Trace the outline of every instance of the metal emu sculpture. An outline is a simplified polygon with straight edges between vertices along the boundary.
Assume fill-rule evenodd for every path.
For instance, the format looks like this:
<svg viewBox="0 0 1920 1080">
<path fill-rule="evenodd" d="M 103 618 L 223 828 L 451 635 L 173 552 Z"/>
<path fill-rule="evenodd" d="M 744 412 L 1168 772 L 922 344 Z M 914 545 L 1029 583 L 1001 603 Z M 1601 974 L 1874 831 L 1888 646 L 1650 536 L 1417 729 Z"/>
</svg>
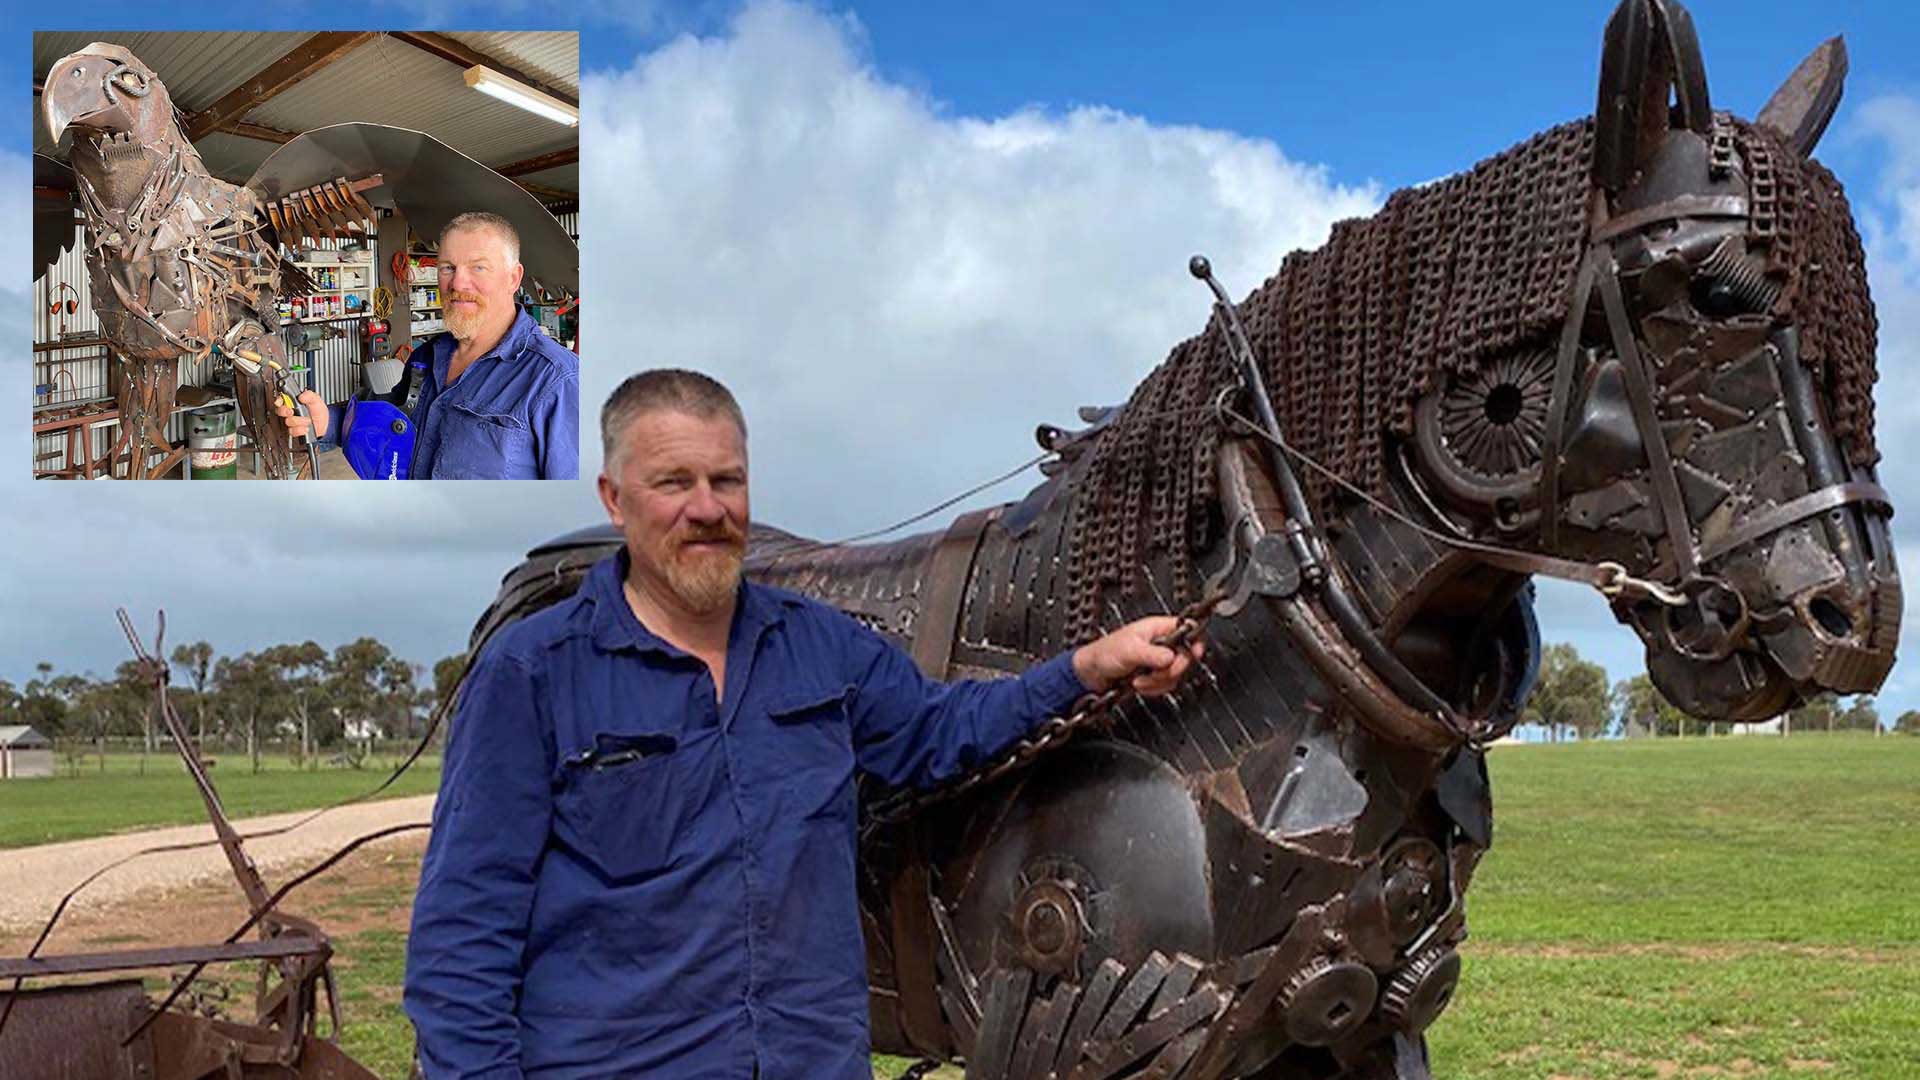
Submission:
<svg viewBox="0 0 1920 1080">
<path fill-rule="evenodd" d="M 116 402 L 122 422 L 109 461 L 127 450 L 129 479 L 157 478 L 178 463 L 187 451 L 168 445 L 164 431 L 174 409 L 180 357 L 204 355 L 215 347 L 287 365 L 274 302 L 283 288 L 298 288 L 305 275 L 282 259 L 257 193 L 211 176 L 180 124 L 170 94 L 156 74 L 124 47 L 97 42 L 56 62 L 47 77 L 41 105 L 49 133 L 56 144 L 69 128 L 75 132 L 71 152 L 76 200 L 86 221 L 85 257 L 102 332 L 120 358 Z M 262 450 L 261 475 L 285 476 L 292 452 L 286 426 L 270 411 L 277 378 L 269 369 L 258 376 L 236 371 L 236 394 L 244 417 Z M 149 469 L 154 450 L 166 455 Z"/>
<path fill-rule="evenodd" d="M 107 460 L 128 454 L 128 479 L 163 477 L 187 453 L 168 444 L 164 430 L 175 407 L 179 360 L 216 352 L 245 360 L 233 370 L 238 407 L 260 455 L 258 475 L 280 480 L 312 468 L 294 457 L 287 427 L 271 408 L 286 375 L 287 349 L 276 304 L 279 296 L 312 290 L 312 283 L 286 256 L 303 239 L 375 240 L 378 216 L 393 212 L 419 235 L 433 237 L 455 214 L 478 209 L 494 211 L 514 222 L 529 278 L 550 289 L 578 293 L 578 255 L 572 239 L 545 207 L 513 182 L 424 133 L 382 125 L 347 122 L 307 131 L 278 147 L 243 185 L 232 184 L 209 174 L 160 76 L 125 47 L 96 41 L 54 63 L 45 80 L 40 109 L 54 143 L 71 130 L 71 188 L 85 227 L 85 251 L 94 307 L 116 359 L 119 436 Z M 36 219 L 36 274 L 72 241 L 72 218 L 55 212 Z M 50 174 L 66 185 L 65 170 L 49 160 Z"/>
<path fill-rule="evenodd" d="M 978 1080 L 1129 1077 L 1426 1078 L 1423 1034 L 1456 989 L 1467 885 L 1493 834 L 1482 746 L 1514 725 L 1538 666 L 1529 577 L 1537 572 L 1595 584 L 1643 641 L 1655 685 L 1691 714 L 1719 720 L 1762 720 L 1818 691 L 1872 692 L 1892 665 L 1901 603 L 1872 433 L 1874 323 L 1858 240 L 1837 182 L 1808 156 L 1837 103 L 1845 61 L 1838 39 L 1819 48 L 1751 124 L 1712 110 L 1691 18 L 1672 0 L 1624 0 L 1606 29 L 1597 116 L 1548 131 L 1457 176 L 1394 195 L 1374 218 L 1340 223 L 1323 249 L 1289 256 L 1276 275 L 1175 350 L 1121 409 L 1092 413 L 1086 431 L 1041 430 L 1050 477 L 1020 502 L 964 516 L 943 531 L 872 546 L 821 545 L 757 529 L 748 572 L 839 606 L 896 639 L 934 676 L 1005 676 L 1128 618 L 1190 606 L 1206 622 L 1207 662 L 1175 697 L 1069 718 L 943 791 L 910 794 L 864 787 L 859 880 L 877 1049 L 965 1062 Z M 607 528 L 555 541 L 510 575 L 475 638 L 573 591 L 584 568 L 619 542 Z"/>
</svg>

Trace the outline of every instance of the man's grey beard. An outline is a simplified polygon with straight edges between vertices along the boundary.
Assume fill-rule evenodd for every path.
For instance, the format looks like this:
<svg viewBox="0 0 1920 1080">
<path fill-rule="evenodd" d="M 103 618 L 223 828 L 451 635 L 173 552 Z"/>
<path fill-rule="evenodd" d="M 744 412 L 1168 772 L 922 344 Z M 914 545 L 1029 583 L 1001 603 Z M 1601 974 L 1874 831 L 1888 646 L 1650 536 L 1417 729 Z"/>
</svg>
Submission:
<svg viewBox="0 0 1920 1080">
<path fill-rule="evenodd" d="M 453 308 L 449 307 L 443 311 L 444 322 L 448 331 L 459 341 L 469 341 L 475 336 L 485 315 L 485 307 L 479 307 L 470 314 L 457 314 Z"/>
<path fill-rule="evenodd" d="M 738 588 L 742 572 L 743 554 L 738 549 L 724 553 L 710 553 L 687 558 L 676 552 L 666 560 L 663 569 L 666 582 L 683 605 L 692 613 L 704 615 L 719 611 L 733 598 Z"/>
</svg>

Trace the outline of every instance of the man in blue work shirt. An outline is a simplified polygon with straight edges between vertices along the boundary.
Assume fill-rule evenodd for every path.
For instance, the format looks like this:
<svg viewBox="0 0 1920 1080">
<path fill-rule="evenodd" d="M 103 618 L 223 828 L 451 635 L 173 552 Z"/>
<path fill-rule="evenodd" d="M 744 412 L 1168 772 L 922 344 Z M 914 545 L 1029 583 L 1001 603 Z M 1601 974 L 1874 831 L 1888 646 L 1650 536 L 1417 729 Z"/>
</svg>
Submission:
<svg viewBox="0 0 1920 1080">
<path fill-rule="evenodd" d="M 446 331 L 428 341 L 425 380 L 411 415 L 416 437 L 409 475 L 415 479 L 578 479 L 578 357 L 545 334 L 514 299 L 523 276 L 517 231 L 503 216 L 475 211 L 454 216 L 442 231 L 438 251 L 439 285 Z M 315 435 L 325 435 L 328 410 L 318 394 L 308 390 L 299 395 L 314 420 Z M 307 431 L 307 421 L 280 407 L 295 442 Z"/>
<path fill-rule="evenodd" d="M 480 655 L 461 694 L 413 914 L 404 997 L 428 1078 L 655 1077 L 665 1080 L 866 1080 L 870 1077 L 867 986 L 855 887 L 856 768 L 896 785 L 928 786 L 967 771 L 1081 697 L 1127 680 L 1145 695 L 1170 691 L 1200 652 L 1154 644 L 1176 624 L 1172 616 L 1144 619 L 1009 679 L 944 684 L 925 679 L 904 652 L 851 618 L 817 601 L 741 579 L 749 515 L 745 424 L 730 393 L 696 372 L 653 370 L 626 380 L 602 410 L 605 465 L 598 489 L 625 549 L 593 567 L 575 596 L 507 628 Z"/>
</svg>

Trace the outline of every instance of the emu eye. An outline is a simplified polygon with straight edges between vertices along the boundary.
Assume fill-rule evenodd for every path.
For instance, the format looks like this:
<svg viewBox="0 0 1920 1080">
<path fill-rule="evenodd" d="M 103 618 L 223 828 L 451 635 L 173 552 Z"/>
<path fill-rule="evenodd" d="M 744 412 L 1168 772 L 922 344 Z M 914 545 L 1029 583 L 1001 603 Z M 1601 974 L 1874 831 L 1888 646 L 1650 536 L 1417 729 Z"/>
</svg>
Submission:
<svg viewBox="0 0 1920 1080">
<path fill-rule="evenodd" d="M 1691 282 L 1689 292 L 1692 305 L 1702 314 L 1713 319 L 1725 319 L 1755 311 L 1733 284 L 1719 277 L 1700 277 Z"/>
</svg>

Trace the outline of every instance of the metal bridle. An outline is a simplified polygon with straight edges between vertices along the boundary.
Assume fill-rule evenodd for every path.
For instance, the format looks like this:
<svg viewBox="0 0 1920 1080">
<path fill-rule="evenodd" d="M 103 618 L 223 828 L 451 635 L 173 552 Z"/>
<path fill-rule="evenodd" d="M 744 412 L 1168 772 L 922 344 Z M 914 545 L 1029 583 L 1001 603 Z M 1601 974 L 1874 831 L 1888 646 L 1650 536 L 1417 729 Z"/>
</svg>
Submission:
<svg viewBox="0 0 1920 1080">
<path fill-rule="evenodd" d="M 1890 498 L 1876 482 L 1856 480 L 1832 483 L 1754 515 L 1711 542 L 1701 545 L 1686 512 L 1677 470 L 1659 421 L 1658 405 L 1621 290 L 1619 268 L 1607 238 L 1620 233 L 1619 228 L 1603 227 L 1582 265 L 1562 330 L 1543 441 L 1540 485 L 1541 539 L 1545 548 L 1557 545 L 1560 506 L 1559 469 L 1583 324 L 1594 289 L 1599 290 L 1612 348 L 1621 366 L 1633 421 L 1644 451 L 1675 574 L 1659 588 L 1679 601 L 1660 598 L 1666 608 L 1690 608 L 1726 628 L 1706 641 L 1677 629 L 1670 614 L 1661 620 L 1670 644 L 1680 653 L 1699 660 L 1721 660 L 1746 643 L 1753 622 L 1742 594 L 1723 579 L 1701 569 L 1713 560 L 1816 515 L 1851 504 L 1867 503 L 1890 509 Z M 1692 214 L 1688 206 L 1663 204 L 1634 215 L 1648 221 Z"/>
</svg>

